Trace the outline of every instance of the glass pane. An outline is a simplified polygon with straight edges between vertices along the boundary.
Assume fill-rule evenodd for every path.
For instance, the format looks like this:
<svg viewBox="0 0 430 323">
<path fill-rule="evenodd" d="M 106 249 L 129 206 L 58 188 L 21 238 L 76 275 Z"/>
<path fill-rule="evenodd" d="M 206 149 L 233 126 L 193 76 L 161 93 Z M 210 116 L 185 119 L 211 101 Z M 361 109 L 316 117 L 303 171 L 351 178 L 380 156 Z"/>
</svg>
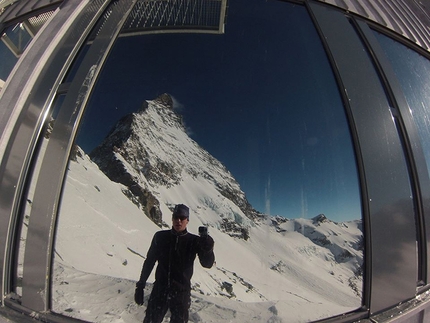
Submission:
<svg viewBox="0 0 430 323">
<path fill-rule="evenodd" d="M 206 226 L 215 242 L 216 263 L 209 269 L 203 268 L 196 259 L 191 283 L 190 321 L 261 322 L 273 321 L 302 322 L 320 319 L 355 310 L 361 306 L 362 290 L 363 242 L 359 185 L 353 147 L 345 113 L 331 69 L 314 27 L 304 7 L 282 2 L 263 2 L 254 4 L 244 1 L 234 1 L 230 5 L 224 34 L 211 34 L 160 30 L 118 39 L 110 55 L 86 109 L 76 141 L 76 149 L 71 157 L 59 213 L 53 288 L 53 309 L 62 314 L 90 321 L 105 322 L 119 321 L 142 322 L 155 278 L 155 267 L 147 280 L 143 307 L 134 304 L 134 290 L 154 234 L 160 230 L 171 230 L 174 205 L 183 203 L 191 209 L 187 231 L 197 235 L 199 226 Z"/>
<path fill-rule="evenodd" d="M 19 23 L 6 34 L 18 50 L 18 53 L 22 53 L 32 38 L 31 36 L 25 28 L 23 23 Z"/>
<path fill-rule="evenodd" d="M 18 59 L 27 47 L 37 32 L 38 32 L 53 13 L 53 10 L 28 19 L 24 22 L 11 26 L 1 31 L 0 52 L 1 61 L 0 59 L 0 94 L 5 82 L 13 68 L 18 61 Z"/>
<path fill-rule="evenodd" d="M 2 34 L 0 45 L 0 57 L 2 58 L 0 62 L 0 91 L 3 85 L 16 63 L 17 63 L 18 59 L 13 50 L 11 50 L 10 45 L 14 48 L 15 44 L 14 44 L 11 39 L 9 43 L 6 36 L 11 35 L 13 39 L 14 30 L 20 30 L 19 26 L 15 26 L 7 28 Z"/>
<path fill-rule="evenodd" d="M 430 121 L 428 115 L 430 108 L 430 61 L 425 57 L 394 40 L 379 33 L 375 33 L 382 47 L 390 61 L 401 85 L 411 112 L 414 121 L 417 127 L 429 172 L 430 172 L 430 143 L 428 139 L 430 134 Z"/>
</svg>

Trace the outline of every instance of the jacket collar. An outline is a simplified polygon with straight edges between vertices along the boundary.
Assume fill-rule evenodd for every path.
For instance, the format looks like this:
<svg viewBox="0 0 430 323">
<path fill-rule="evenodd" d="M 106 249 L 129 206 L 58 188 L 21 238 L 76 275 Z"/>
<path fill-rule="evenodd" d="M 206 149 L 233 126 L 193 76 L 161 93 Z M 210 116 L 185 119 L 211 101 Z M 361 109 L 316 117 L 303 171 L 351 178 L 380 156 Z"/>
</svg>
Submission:
<svg viewBox="0 0 430 323">
<path fill-rule="evenodd" d="M 178 236 L 182 236 L 187 234 L 188 233 L 187 229 L 184 230 L 180 232 L 177 232 L 172 226 L 171 232 L 173 235 Z"/>
</svg>

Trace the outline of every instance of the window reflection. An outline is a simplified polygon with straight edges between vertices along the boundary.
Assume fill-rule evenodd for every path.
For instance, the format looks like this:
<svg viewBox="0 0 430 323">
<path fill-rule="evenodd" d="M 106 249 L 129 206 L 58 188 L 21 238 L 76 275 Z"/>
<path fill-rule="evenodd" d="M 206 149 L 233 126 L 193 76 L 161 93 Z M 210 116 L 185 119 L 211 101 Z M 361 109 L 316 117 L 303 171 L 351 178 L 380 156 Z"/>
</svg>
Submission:
<svg viewBox="0 0 430 323">
<path fill-rule="evenodd" d="M 413 119 L 417 127 L 429 172 L 430 172 L 430 143 L 427 139 L 430 134 L 430 121 L 428 118 L 428 112 L 430 108 L 430 61 L 425 57 L 394 40 L 379 33 L 375 33 L 384 51 L 391 62 L 394 70 L 402 87 L 408 104 L 411 110 Z"/>
<path fill-rule="evenodd" d="M 50 12 L 43 13 L 37 16 L 32 17 L 27 20 L 17 23 L 8 27 L 3 30 L 0 30 L 1 34 L 0 49 L 0 55 L 1 59 L 0 64 L 0 94 L 8 76 L 28 45 L 45 23 L 52 15 L 54 11 L 48 11 Z"/>
<path fill-rule="evenodd" d="M 12 40 L 16 38 L 17 31 L 19 31 L 18 35 L 26 32 L 20 26 L 20 24 L 8 28 L 2 32 L 1 40 L 0 45 L 0 55 L 2 58 L 0 65 L 0 88 L 2 88 L 7 78 L 14 66 L 18 60 L 19 50 L 16 43 Z"/>
<path fill-rule="evenodd" d="M 361 306 L 363 247 L 359 187 L 351 137 L 342 104 L 333 75 L 319 39 L 304 7 L 280 2 L 268 2 L 252 5 L 238 1 L 230 5 L 225 34 L 153 34 L 119 38 L 108 60 L 87 107 L 70 161 L 58 221 L 55 264 L 53 306 L 56 312 L 87 320 L 104 322 L 120 318 L 137 322 L 143 319 L 145 307 L 137 307 L 133 301 L 134 286 L 154 233 L 169 227 L 173 205 L 183 203 L 190 207 L 189 231 L 196 233 L 199 225 L 207 225 L 215 243 L 216 265 L 209 271 L 196 266 L 192 282 L 192 302 L 190 315 L 195 321 L 254 322 L 284 320 L 291 322 L 316 320 L 354 310 Z"/>
</svg>

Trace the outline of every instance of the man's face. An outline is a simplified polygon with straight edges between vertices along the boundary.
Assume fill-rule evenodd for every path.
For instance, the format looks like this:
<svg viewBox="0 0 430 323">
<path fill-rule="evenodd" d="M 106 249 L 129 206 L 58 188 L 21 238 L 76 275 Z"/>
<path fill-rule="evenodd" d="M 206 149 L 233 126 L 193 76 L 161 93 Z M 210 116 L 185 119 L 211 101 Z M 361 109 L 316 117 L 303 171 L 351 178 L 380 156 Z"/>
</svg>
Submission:
<svg viewBox="0 0 430 323">
<path fill-rule="evenodd" d="M 173 227 L 176 232 L 180 232 L 185 230 L 189 221 L 189 220 L 187 217 L 179 215 L 176 215 L 172 217 L 172 221 Z"/>
</svg>

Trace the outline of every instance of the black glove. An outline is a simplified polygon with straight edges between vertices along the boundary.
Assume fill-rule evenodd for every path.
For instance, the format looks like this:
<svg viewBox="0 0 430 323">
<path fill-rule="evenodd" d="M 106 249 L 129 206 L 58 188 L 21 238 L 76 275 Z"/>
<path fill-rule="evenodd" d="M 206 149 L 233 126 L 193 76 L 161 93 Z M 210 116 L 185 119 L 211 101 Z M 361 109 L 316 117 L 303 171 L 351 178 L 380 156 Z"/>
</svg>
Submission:
<svg viewBox="0 0 430 323">
<path fill-rule="evenodd" d="M 208 252 L 212 250 L 214 246 L 214 242 L 213 238 L 208 235 L 204 236 L 201 236 L 199 239 L 199 245 L 201 250 L 205 252 Z"/>
<path fill-rule="evenodd" d="M 134 301 L 135 299 L 136 304 L 141 305 L 143 305 L 144 301 L 144 291 L 145 283 L 141 282 L 137 282 L 134 296 Z"/>
</svg>

